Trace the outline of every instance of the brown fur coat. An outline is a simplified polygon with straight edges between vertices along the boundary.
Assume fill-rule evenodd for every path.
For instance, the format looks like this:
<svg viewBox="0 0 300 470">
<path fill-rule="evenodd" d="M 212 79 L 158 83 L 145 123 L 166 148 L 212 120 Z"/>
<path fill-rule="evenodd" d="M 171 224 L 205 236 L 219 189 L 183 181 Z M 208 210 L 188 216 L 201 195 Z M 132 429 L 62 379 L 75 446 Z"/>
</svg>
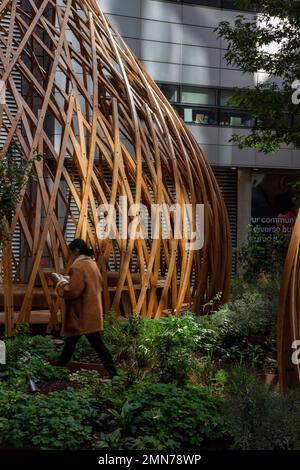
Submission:
<svg viewBox="0 0 300 470">
<path fill-rule="evenodd" d="M 103 287 L 101 274 L 95 261 L 88 256 L 80 255 L 73 263 L 71 267 L 69 281 L 62 286 L 62 295 L 65 301 L 65 307 L 63 317 L 62 331 L 61 332 L 62 336 L 76 336 L 83 335 L 103 330 L 103 318 L 102 291 Z"/>
</svg>

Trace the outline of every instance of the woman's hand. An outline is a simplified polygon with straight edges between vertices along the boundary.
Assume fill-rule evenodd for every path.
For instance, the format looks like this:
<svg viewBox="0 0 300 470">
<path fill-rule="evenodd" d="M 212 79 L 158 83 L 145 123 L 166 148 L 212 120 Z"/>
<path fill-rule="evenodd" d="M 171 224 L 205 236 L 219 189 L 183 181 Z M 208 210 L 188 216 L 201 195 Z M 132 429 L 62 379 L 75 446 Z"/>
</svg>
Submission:
<svg viewBox="0 0 300 470">
<path fill-rule="evenodd" d="M 65 279 L 64 276 L 58 273 L 52 273 L 51 272 L 50 277 L 56 284 L 64 279 Z"/>
</svg>

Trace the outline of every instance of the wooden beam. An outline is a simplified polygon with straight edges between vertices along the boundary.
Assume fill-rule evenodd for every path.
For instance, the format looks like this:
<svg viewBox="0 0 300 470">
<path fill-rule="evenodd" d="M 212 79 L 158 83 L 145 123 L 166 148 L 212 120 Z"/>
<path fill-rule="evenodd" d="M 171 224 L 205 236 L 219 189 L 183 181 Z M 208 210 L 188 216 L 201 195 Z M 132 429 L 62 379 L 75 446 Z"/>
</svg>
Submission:
<svg viewBox="0 0 300 470">
<path fill-rule="evenodd" d="M 292 235 L 286 259 L 282 277 L 279 300 L 277 328 L 277 345 L 278 363 L 280 387 L 280 392 L 286 392 L 289 388 L 300 387 L 300 364 L 293 363 L 292 356 L 296 350 L 293 346 L 293 342 L 300 340 L 300 295 L 299 291 L 300 267 L 300 210 L 299 210 Z"/>
</svg>

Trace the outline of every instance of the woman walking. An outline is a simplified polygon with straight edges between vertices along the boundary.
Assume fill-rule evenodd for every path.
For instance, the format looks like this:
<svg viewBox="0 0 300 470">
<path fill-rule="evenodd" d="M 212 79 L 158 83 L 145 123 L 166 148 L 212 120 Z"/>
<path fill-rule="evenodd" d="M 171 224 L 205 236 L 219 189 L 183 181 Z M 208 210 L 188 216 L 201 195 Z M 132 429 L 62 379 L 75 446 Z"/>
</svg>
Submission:
<svg viewBox="0 0 300 470">
<path fill-rule="evenodd" d="M 112 357 L 103 340 L 101 334 L 103 327 L 102 288 L 103 290 L 102 278 L 96 263 L 91 257 L 92 251 L 82 239 L 76 239 L 69 244 L 69 254 L 72 261 L 70 275 L 66 277 L 53 273 L 52 277 L 57 282 L 56 289 L 57 294 L 63 298 L 65 302 L 65 313 L 63 316 L 62 330 L 61 335 L 66 337 L 65 345 L 58 361 L 57 365 L 64 366 L 69 362 L 74 352 L 77 343 L 81 336 L 85 335 L 92 346 L 96 351 L 102 363 L 112 378 L 116 373 L 116 369 L 113 363 Z"/>
</svg>

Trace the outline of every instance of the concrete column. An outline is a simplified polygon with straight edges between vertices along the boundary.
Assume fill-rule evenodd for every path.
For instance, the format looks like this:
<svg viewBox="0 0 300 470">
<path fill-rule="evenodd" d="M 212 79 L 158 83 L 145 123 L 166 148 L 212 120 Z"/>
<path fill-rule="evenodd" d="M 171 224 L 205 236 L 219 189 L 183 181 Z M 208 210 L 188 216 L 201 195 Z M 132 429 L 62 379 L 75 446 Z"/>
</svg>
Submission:
<svg viewBox="0 0 300 470">
<path fill-rule="evenodd" d="M 237 245 L 240 246 L 247 238 L 248 231 L 248 227 L 251 221 L 251 204 L 252 182 L 252 174 L 251 170 L 247 169 L 240 168 L 238 171 L 238 206 L 237 229 Z"/>
</svg>

